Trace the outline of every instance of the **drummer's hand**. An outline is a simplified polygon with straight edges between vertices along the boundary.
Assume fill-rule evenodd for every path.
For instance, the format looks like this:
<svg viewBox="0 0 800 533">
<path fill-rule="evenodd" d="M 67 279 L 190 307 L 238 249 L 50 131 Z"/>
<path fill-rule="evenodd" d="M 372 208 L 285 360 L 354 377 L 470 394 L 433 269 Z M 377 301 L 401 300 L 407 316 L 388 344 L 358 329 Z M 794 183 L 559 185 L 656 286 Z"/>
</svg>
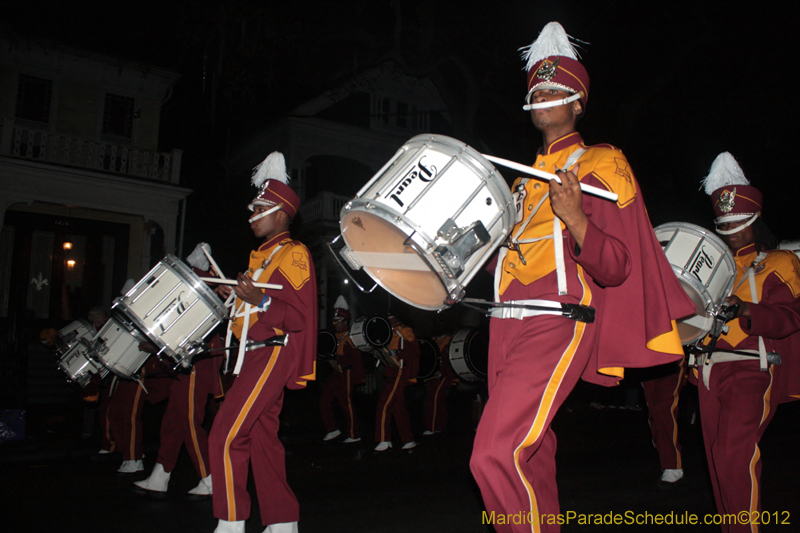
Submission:
<svg viewBox="0 0 800 533">
<path fill-rule="evenodd" d="M 554 180 L 550 180 L 550 200 L 553 213 L 562 220 L 579 245 L 582 249 L 588 221 L 582 207 L 582 193 L 578 179 L 579 165 L 575 165 L 572 170 L 566 172 L 562 171 L 555 172 L 561 181 L 561 185 Z"/>
<path fill-rule="evenodd" d="M 224 301 L 229 297 L 233 290 L 232 286 L 226 285 L 218 285 L 214 290 Z"/>
<path fill-rule="evenodd" d="M 254 306 L 259 306 L 264 298 L 264 294 L 261 289 L 254 286 L 253 281 L 246 273 L 239 273 L 237 276 L 238 285 L 234 289 L 238 297 L 242 300 Z"/>
<path fill-rule="evenodd" d="M 744 317 L 748 318 L 752 315 L 750 315 L 749 303 L 742 300 L 737 296 L 733 295 L 726 298 L 725 300 L 725 304 L 730 307 L 737 305 L 739 306 L 738 310 L 734 318 Z"/>
</svg>

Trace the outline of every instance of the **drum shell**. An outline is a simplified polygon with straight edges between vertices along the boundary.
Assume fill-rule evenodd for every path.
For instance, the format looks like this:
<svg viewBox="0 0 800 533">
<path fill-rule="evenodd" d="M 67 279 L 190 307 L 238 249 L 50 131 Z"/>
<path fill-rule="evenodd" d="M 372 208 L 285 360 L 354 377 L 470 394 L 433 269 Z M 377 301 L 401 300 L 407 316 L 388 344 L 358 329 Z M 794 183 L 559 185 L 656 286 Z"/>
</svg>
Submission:
<svg viewBox="0 0 800 533">
<path fill-rule="evenodd" d="M 420 351 L 419 362 L 419 369 L 417 377 L 418 380 L 426 380 L 435 376 L 440 369 L 441 365 L 441 354 L 438 345 L 433 341 L 426 339 L 418 339 Z"/>
<path fill-rule="evenodd" d="M 327 330 L 320 330 L 318 334 L 317 345 L 317 356 L 321 359 L 336 359 L 336 352 L 338 344 L 338 341 L 334 333 Z"/>
<path fill-rule="evenodd" d="M 428 310 L 444 309 L 462 295 L 465 287 L 498 246 L 505 240 L 514 224 L 513 200 L 505 180 L 481 154 L 463 143 L 445 136 L 425 134 L 414 137 L 400 149 L 396 155 L 342 210 L 340 220 L 341 233 L 348 248 L 364 266 L 364 270 L 379 284 L 396 297 L 413 306 Z M 440 231 L 451 218 L 458 228 L 467 228 L 479 221 L 489 234 L 489 242 L 464 259 L 461 272 L 456 274 L 443 263 L 437 249 L 451 243 Z"/>
<path fill-rule="evenodd" d="M 386 318 L 379 316 L 373 316 L 371 317 L 361 317 L 354 321 L 350 330 L 350 337 L 353 342 L 355 347 L 361 351 L 370 352 L 375 348 L 386 347 L 390 343 L 392 336 L 392 329 L 391 324 Z"/>
<path fill-rule="evenodd" d="M 124 296 L 115 300 L 112 308 L 139 330 L 164 354 L 185 366 L 189 366 L 191 357 L 187 352 L 193 346 L 201 343 L 206 336 L 226 318 L 226 311 L 222 302 L 212 290 L 186 265 L 175 256 L 167 255 Z"/>
<path fill-rule="evenodd" d="M 488 373 L 488 349 L 489 343 L 488 332 L 483 329 L 476 329 L 466 328 L 460 330 L 453 336 L 448 353 L 448 359 L 452 368 L 462 380 L 471 383 L 476 383 L 486 380 Z"/>
<path fill-rule="evenodd" d="M 687 345 L 700 341 L 708 334 L 711 328 L 713 315 L 718 309 L 732 290 L 736 275 L 736 265 L 732 254 L 725 243 L 716 235 L 702 227 L 686 223 L 666 223 L 655 228 L 655 233 L 669 262 L 683 289 L 696 306 L 697 312 L 693 315 L 677 321 L 678 329 L 682 344 Z"/>
<path fill-rule="evenodd" d="M 130 380 L 139 370 L 149 357 L 150 353 L 139 350 L 139 343 L 148 341 L 137 331 L 131 331 L 113 316 L 105 324 L 93 341 L 92 352 L 93 357 L 109 370 L 118 376 Z"/>
<path fill-rule="evenodd" d="M 89 382 L 93 374 L 100 373 L 103 378 L 108 372 L 100 363 L 93 359 L 90 353 L 90 347 L 91 341 L 96 334 L 94 327 L 87 320 L 78 320 L 71 323 L 59 331 L 55 341 L 57 351 L 61 356 L 58 364 L 61 371 L 65 373 L 69 381 L 75 383 L 81 387 L 85 387 Z"/>
</svg>

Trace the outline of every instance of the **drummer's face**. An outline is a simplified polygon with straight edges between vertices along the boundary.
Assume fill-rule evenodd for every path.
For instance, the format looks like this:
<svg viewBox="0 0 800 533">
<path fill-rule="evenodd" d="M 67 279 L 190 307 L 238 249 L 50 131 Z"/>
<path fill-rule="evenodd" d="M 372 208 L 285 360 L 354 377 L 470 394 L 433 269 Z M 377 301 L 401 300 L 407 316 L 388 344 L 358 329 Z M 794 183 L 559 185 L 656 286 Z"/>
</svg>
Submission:
<svg viewBox="0 0 800 533">
<path fill-rule="evenodd" d="M 282 221 L 282 217 L 286 215 L 282 210 L 277 210 L 251 223 L 251 229 L 257 238 L 263 238 L 269 240 L 283 230 Z M 271 209 L 275 206 L 259 206 L 254 207 L 253 217 Z"/>
<path fill-rule="evenodd" d="M 535 109 L 531 110 L 531 119 L 536 128 L 541 130 L 546 128 L 562 126 L 573 124 L 581 110 L 581 105 L 579 101 L 575 101 L 566 104 L 540 109 Z M 531 97 L 531 103 L 539 103 L 565 99 L 572 95 L 571 93 L 561 90 L 549 88 L 535 91 Z"/>
<path fill-rule="evenodd" d="M 346 320 L 342 319 L 338 320 L 334 320 L 333 323 L 334 327 L 337 332 L 341 332 L 346 330 L 348 325 Z"/>
<path fill-rule="evenodd" d="M 722 235 L 720 236 L 732 251 L 737 251 L 755 242 L 755 236 L 753 226 L 750 225 L 737 232 L 729 235 Z M 722 223 L 717 225 L 717 228 L 726 231 L 740 227 L 748 221 L 743 219 L 742 221 L 728 222 Z"/>
</svg>

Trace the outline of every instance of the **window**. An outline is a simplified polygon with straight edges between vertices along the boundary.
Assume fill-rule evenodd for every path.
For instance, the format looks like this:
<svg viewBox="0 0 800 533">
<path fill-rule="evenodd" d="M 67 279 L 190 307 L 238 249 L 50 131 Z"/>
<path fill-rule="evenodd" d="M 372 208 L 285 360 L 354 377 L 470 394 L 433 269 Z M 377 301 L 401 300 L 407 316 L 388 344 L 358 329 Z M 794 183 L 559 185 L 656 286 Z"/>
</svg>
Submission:
<svg viewBox="0 0 800 533">
<path fill-rule="evenodd" d="M 132 135 L 134 114 L 134 106 L 135 102 L 134 98 L 114 94 L 110 93 L 106 93 L 104 107 L 104 111 L 102 129 L 102 133 L 106 135 L 111 135 L 131 139 Z"/>
<path fill-rule="evenodd" d="M 53 82 L 50 80 L 22 74 L 20 74 L 18 88 L 15 117 L 20 119 L 47 124 L 49 123 L 51 106 Z"/>
</svg>

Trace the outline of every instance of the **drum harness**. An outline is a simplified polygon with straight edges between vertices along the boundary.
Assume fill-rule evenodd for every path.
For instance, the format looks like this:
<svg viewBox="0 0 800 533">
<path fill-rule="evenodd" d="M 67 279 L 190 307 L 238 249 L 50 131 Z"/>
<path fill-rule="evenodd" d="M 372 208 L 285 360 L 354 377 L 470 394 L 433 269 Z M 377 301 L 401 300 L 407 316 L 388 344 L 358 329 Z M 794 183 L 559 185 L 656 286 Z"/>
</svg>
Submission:
<svg viewBox="0 0 800 533">
<path fill-rule="evenodd" d="M 745 361 L 752 360 L 757 357 L 759 359 L 761 371 L 768 371 L 770 364 L 781 365 L 781 355 L 773 352 L 767 353 L 763 337 L 758 336 L 758 350 L 726 350 L 714 351 L 713 347 L 718 337 L 723 331 L 720 323 L 719 327 L 715 327 L 712 332 L 712 339 L 709 351 L 697 354 L 691 353 L 689 357 L 689 364 L 698 368 L 702 367 L 701 371 L 704 385 L 709 389 L 709 382 L 712 366 L 716 363 L 735 361 Z M 761 251 L 750 266 L 745 270 L 745 274 L 737 285 L 730 293 L 734 294 L 747 278 L 749 284 L 752 303 L 759 304 L 757 289 L 755 281 L 755 269 L 768 255 Z"/>
<path fill-rule="evenodd" d="M 557 283 L 559 295 L 568 295 L 561 220 L 555 215 L 553 221 L 553 233 L 540 238 L 519 240 L 520 236 L 549 196 L 549 191 L 540 200 L 518 227 L 517 231 L 507 241 L 499 255 L 495 273 L 495 281 L 494 286 L 495 302 L 487 302 L 483 300 L 467 298 L 463 302 L 475 304 L 488 304 L 491 308 L 488 315 L 494 318 L 521 320 L 528 317 L 543 315 L 563 316 L 576 321 L 591 323 L 595 321 L 595 308 L 583 305 L 536 299 L 499 301 L 499 282 L 503 261 L 509 250 L 517 253 L 522 264 L 527 265 L 519 244 L 530 244 L 546 239 L 553 239 L 554 243 Z M 578 149 L 570 155 L 561 171 L 565 172 L 576 164 L 579 158 L 585 153 L 586 149 Z M 514 192 L 515 204 L 520 205 L 520 193 L 530 179 L 522 177 Z"/>
</svg>

